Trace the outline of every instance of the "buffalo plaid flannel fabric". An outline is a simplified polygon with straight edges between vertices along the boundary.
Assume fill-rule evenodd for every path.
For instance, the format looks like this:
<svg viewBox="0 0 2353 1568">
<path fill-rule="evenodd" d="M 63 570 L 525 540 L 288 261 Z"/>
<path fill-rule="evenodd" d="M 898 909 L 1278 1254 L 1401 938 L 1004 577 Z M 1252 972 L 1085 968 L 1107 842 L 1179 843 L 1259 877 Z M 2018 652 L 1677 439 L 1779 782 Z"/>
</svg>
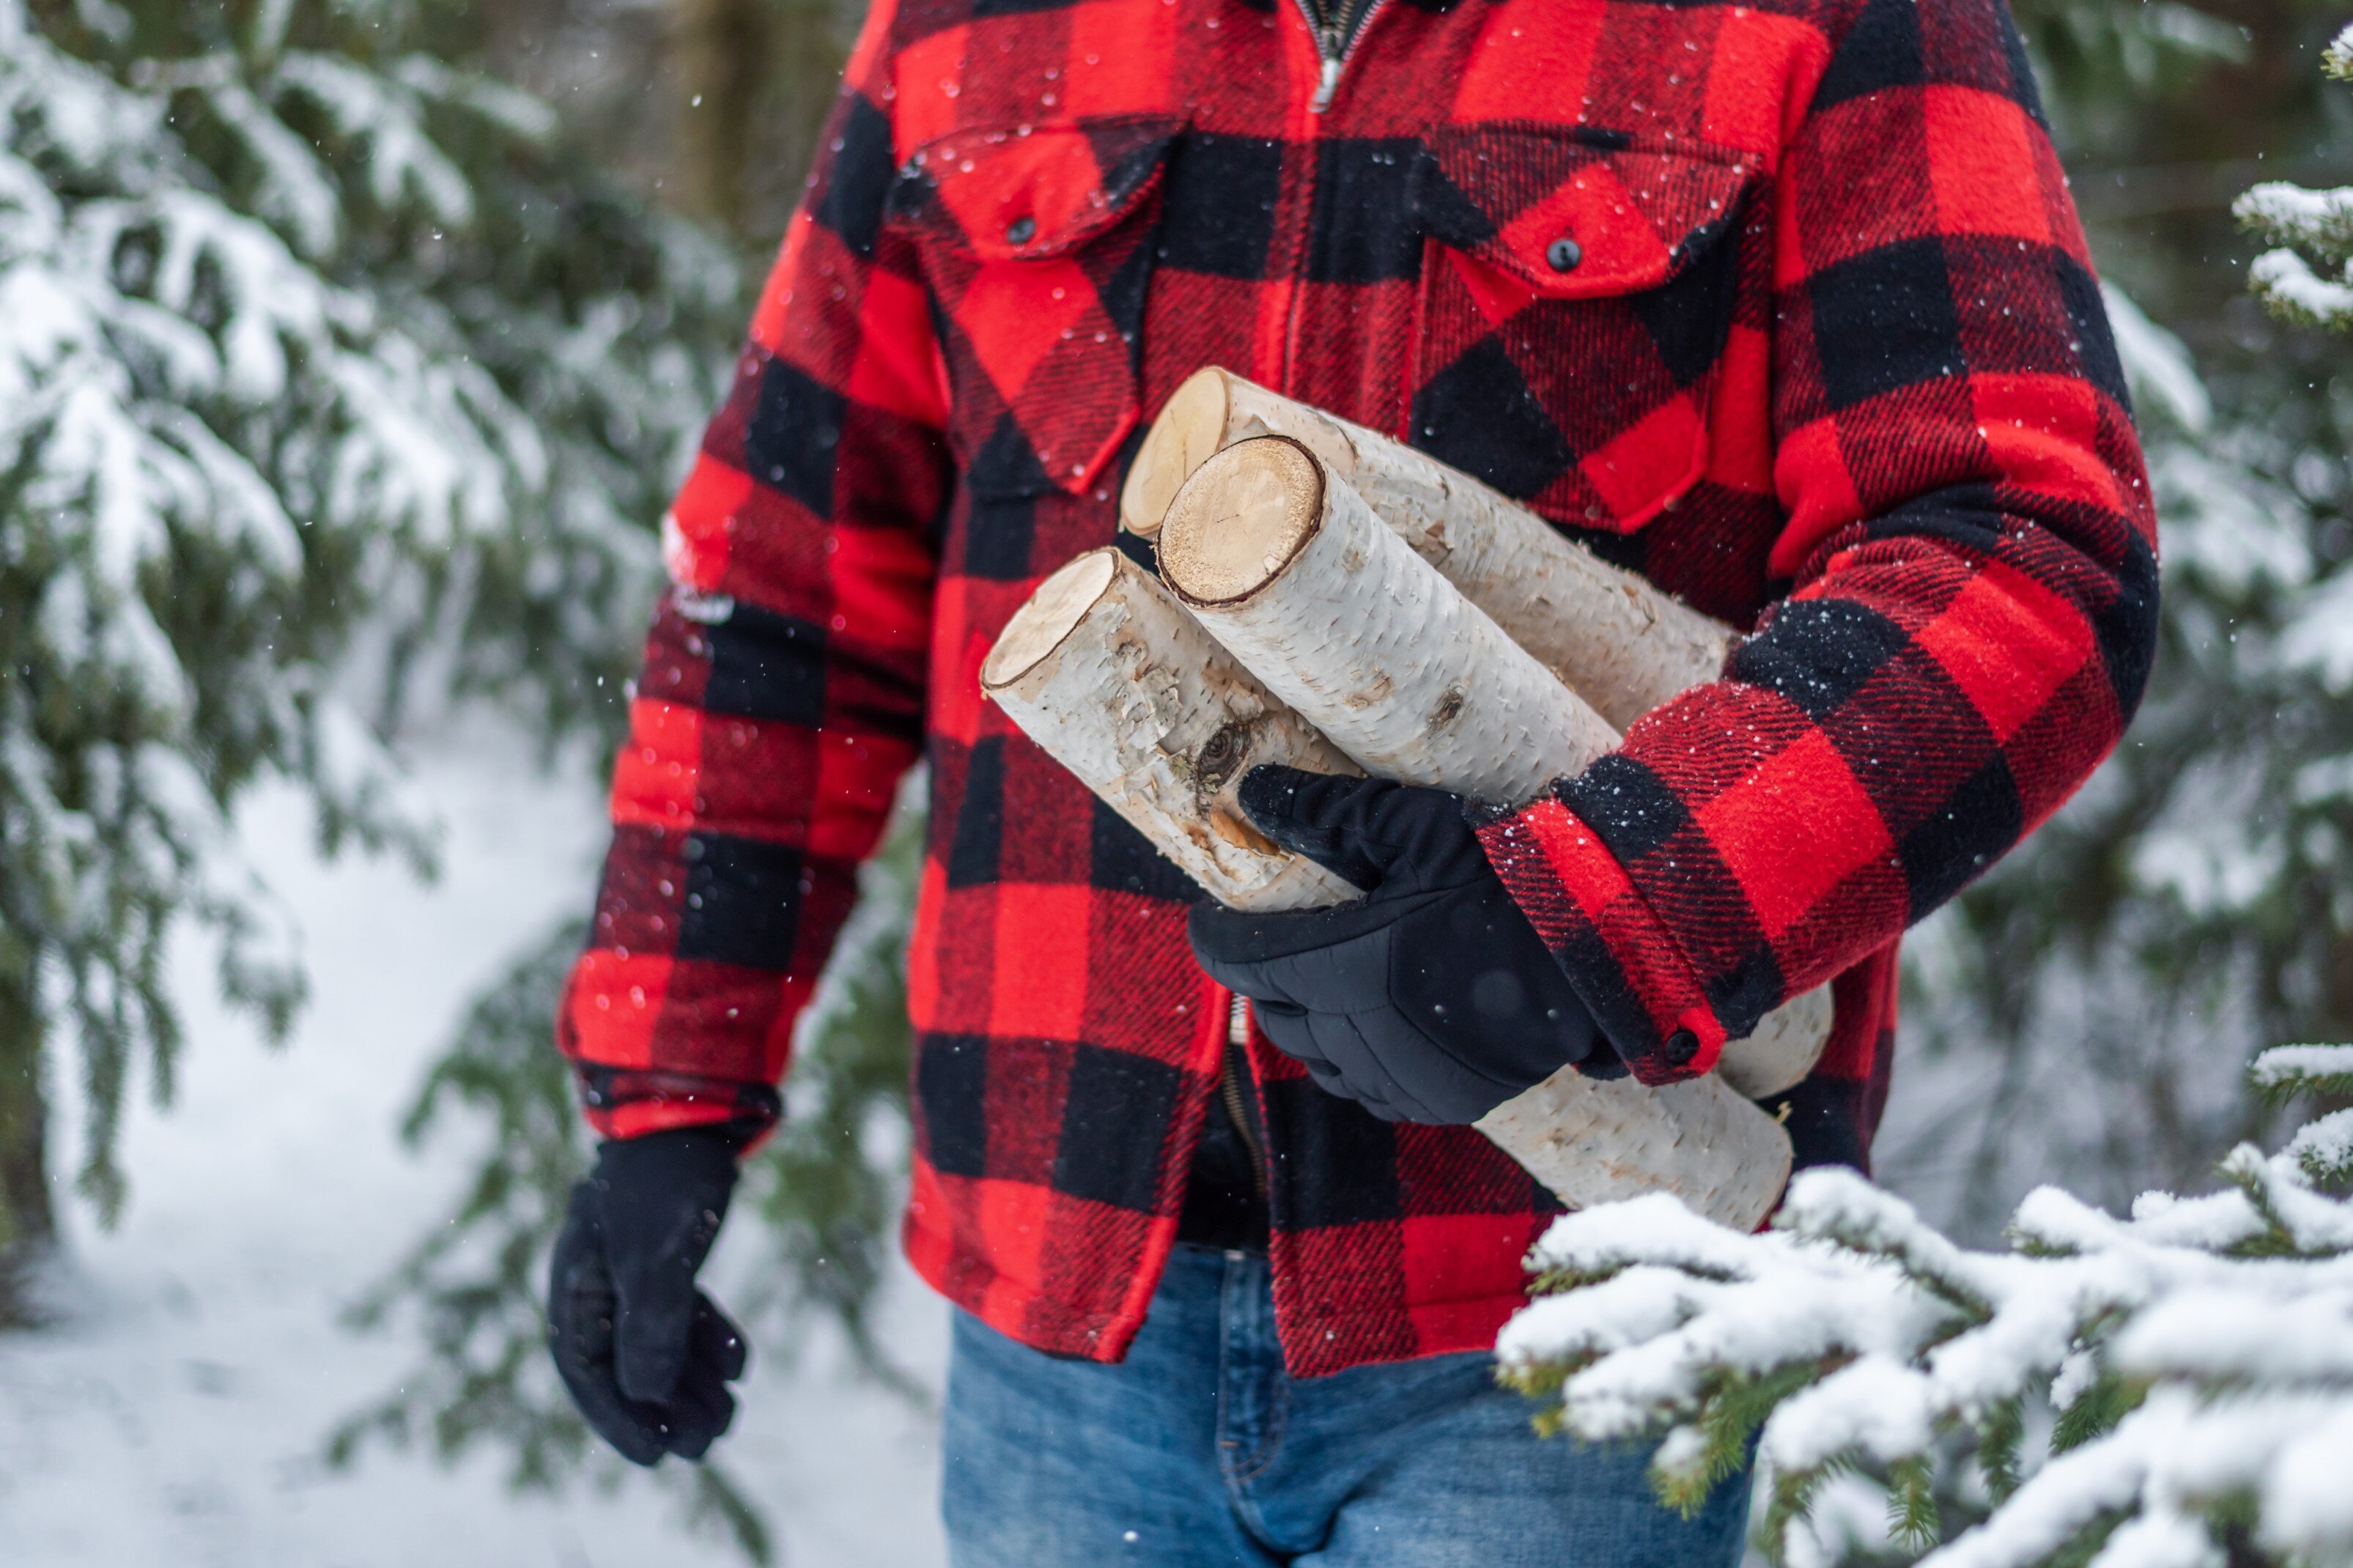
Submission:
<svg viewBox="0 0 2353 1568">
<path fill-rule="evenodd" d="M 613 790 L 614 847 L 560 1028 L 601 1131 L 772 1119 L 789 1038 L 905 767 L 929 759 L 930 836 L 910 953 L 917 1139 L 905 1241 L 916 1267 L 961 1306 L 1039 1348 L 1111 1360 L 1134 1335 L 1174 1237 L 1188 1161 L 1224 1059 L 1228 999 L 1192 965 L 1182 928 L 1193 888 L 979 698 L 977 667 L 996 634 L 1043 574 L 1114 537 L 1114 492 L 1142 420 L 1192 370 L 1215 363 L 1409 441 L 1526 500 L 1568 533 L 1752 633 L 1723 676 L 1638 723 L 1619 752 L 1482 829 L 1492 859 L 1646 1081 L 1694 1073 L 1782 998 L 1831 979 L 1837 1025 L 1820 1068 L 1783 1105 L 1802 1162 L 1866 1163 L 1894 1029 L 1896 939 L 2056 806 L 2115 742 L 2141 689 L 2155 635 L 2154 519 L 2099 294 L 2014 30 L 1998 0 L 1377 0 L 1325 109 L 1315 39 L 1290 0 L 879 0 L 727 402 L 667 523 L 673 588 L 658 615 Z M 1557 1205 L 1472 1130 L 1381 1124 L 1254 1039 L 1245 1053 L 1267 1143 L 1278 1320 L 1294 1373 L 1485 1345 L 1522 1298 L 1519 1258 Z"/>
</svg>

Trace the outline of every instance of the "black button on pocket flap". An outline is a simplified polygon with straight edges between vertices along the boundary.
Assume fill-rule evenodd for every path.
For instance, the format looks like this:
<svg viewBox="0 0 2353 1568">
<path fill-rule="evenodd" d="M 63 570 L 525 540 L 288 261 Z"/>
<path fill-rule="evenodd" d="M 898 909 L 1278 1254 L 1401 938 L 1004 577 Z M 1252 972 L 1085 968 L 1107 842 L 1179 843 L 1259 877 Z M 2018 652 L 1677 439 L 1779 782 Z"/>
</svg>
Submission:
<svg viewBox="0 0 2353 1568">
<path fill-rule="evenodd" d="M 1067 254 L 1111 228 L 1143 204 L 1156 184 L 1169 148 L 1184 121 L 1166 117 L 1116 117 L 1057 126 L 959 131 L 925 144 L 903 164 L 891 198 L 892 213 L 975 261 L 1039 260 Z"/>
<path fill-rule="evenodd" d="M 1634 147 L 1622 135 L 1588 129 L 1489 125 L 1440 129 L 1430 135 L 1417 189 L 1417 205 L 1427 230 L 1440 242 L 1502 270 L 1543 297 L 1567 299 L 1620 294 L 1659 287 L 1678 274 L 1731 227 L 1756 167 L 1735 158 Z"/>
</svg>

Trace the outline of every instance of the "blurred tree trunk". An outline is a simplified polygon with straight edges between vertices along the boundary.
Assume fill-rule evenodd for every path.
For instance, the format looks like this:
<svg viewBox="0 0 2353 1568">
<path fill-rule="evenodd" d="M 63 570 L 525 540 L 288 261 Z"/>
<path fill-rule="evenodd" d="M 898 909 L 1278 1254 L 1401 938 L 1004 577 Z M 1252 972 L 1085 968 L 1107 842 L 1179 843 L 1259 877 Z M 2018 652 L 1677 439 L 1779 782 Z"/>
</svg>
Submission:
<svg viewBox="0 0 2353 1568">
<path fill-rule="evenodd" d="M 847 47 L 863 19 L 866 0 L 767 0 L 773 47 L 768 74 L 776 101 L 769 118 L 768 145 L 754 150 L 766 182 L 769 207 L 788 214 L 803 194 L 803 178 L 814 160 L 847 58 Z"/>
<path fill-rule="evenodd" d="M 27 963 L 0 973 L 0 1328 L 24 1321 L 30 1314 L 20 1295 L 26 1270 L 55 1240 L 55 1216 L 47 1176 L 46 1135 L 47 1110 L 43 1091 L 40 1022 L 32 994 L 35 979 Z"/>
<path fill-rule="evenodd" d="M 686 209 L 740 236 L 747 216 L 746 167 L 755 138 L 755 116 L 765 76 L 771 38 L 766 6 L 759 0 L 673 0 L 671 47 L 681 100 L 676 165 Z"/>
</svg>

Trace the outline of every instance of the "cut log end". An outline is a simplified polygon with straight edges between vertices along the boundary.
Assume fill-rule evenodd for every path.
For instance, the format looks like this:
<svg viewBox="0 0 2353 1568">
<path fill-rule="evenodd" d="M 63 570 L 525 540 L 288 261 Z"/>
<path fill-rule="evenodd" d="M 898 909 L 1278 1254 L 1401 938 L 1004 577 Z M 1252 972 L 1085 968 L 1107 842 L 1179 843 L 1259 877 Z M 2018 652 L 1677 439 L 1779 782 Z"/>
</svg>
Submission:
<svg viewBox="0 0 2353 1568">
<path fill-rule="evenodd" d="M 1122 491 L 1120 508 L 1122 525 L 1130 532 L 1147 539 L 1155 538 L 1176 495 L 1192 474 L 1224 445 L 1230 398 L 1228 372 L 1208 366 L 1194 374 L 1179 385 L 1153 424 L 1130 468 Z"/>
<path fill-rule="evenodd" d="M 982 666 L 981 681 L 984 690 L 999 690 L 1020 678 L 1058 647 L 1108 589 L 1118 569 L 1118 551 L 1106 547 L 1078 556 L 1047 578 L 1009 621 Z"/>
<path fill-rule="evenodd" d="M 1321 468 L 1303 446 L 1285 437 L 1263 437 L 1238 443 L 1207 459 L 1181 489 L 1167 513 L 1158 542 L 1162 574 L 1179 597 L 1199 606 L 1228 605 L 1244 601 L 1281 574 L 1319 530 L 1325 486 Z"/>
<path fill-rule="evenodd" d="M 1823 1051 L 1835 1017 L 1831 987 L 1825 984 L 1788 1002 L 1766 1016 L 1749 1036 L 1726 1043 L 1717 1069 L 1725 1083 L 1746 1098 L 1762 1100 L 1791 1089 L 1810 1073 Z"/>
</svg>

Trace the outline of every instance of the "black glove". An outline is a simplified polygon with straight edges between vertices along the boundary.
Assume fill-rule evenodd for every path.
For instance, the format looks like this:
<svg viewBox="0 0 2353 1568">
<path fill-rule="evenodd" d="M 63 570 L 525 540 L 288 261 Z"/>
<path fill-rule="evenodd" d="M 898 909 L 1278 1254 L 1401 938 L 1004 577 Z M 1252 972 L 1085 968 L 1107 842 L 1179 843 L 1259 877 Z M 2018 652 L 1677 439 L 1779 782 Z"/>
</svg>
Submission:
<svg viewBox="0 0 2353 1568">
<path fill-rule="evenodd" d="M 1217 981 L 1251 998 L 1269 1040 L 1304 1065 L 1324 1089 L 1359 1101 L 1380 1119 L 1467 1124 L 1566 1065 L 1596 1054 L 1613 1076 L 1620 1068 L 1588 1012 L 1492 868 L 1455 795 L 1366 778 L 1329 776 L 1271 764 L 1251 770 L 1238 791 L 1242 807 L 1270 838 L 1369 891 L 1364 900 L 1320 910 L 1249 914 L 1205 901 L 1193 909 L 1188 930 L 1198 960 Z"/>
<path fill-rule="evenodd" d="M 550 1350 L 565 1387 L 590 1426 L 633 1463 L 651 1467 L 666 1453 L 698 1460 L 731 1423 L 735 1403 L 725 1384 L 744 1373 L 747 1355 L 742 1333 L 694 1283 L 725 1214 L 736 1178 L 736 1140 L 717 1131 L 685 1129 L 603 1143 L 594 1171 L 575 1186 L 554 1252 L 548 1308 Z"/>
</svg>

